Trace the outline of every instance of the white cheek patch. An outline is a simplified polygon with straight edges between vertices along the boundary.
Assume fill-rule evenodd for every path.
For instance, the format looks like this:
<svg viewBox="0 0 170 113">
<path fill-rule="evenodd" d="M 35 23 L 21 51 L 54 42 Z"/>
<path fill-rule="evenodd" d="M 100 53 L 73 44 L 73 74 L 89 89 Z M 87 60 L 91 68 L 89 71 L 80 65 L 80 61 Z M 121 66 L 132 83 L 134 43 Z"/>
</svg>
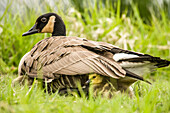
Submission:
<svg viewBox="0 0 170 113">
<path fill-rule="evenodd" d="M 51 16 L 49 19 L 49 20 L 46 26 L 42 29 L 41 33 L 52 33 L 54 29 L 55 18 L 57 18 L 55 16 Z"/>
<path fill-rule="evenodd" d="M 117 61 L 125 59 L 134 58 L 140 57 L 139 56 L 131 54 L 121 53 L 116 53 L 113 57 L 114 60 Z"/>
</svg>

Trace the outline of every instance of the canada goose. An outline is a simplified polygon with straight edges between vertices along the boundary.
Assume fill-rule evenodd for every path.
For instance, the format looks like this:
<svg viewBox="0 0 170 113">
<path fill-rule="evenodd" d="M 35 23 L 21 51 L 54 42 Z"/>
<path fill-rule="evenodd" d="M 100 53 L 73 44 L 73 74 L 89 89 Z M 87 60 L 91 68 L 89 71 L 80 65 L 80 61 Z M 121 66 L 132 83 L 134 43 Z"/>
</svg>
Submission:
<svg viewBox="0 0 170 113">
<path fill-rule="evenodd" d="M 18 70 L 19 76 L 12 82 L 21 81 L 26 76 L 29 81 L 31 85 L 35 77 L 37 79 L 42 79 L 46 81 L 51 90 L 50 91 L 54 92 L 58 90 L 62 92 L 63 90 L 68 88 L 73 89 L 77 89 L 77 82 L 79 82 L 81 86 L 87 86 L 89 80 L 88 75 L 91 74 L 95 74 L 99 75 L 104 78 L 109 78 L 113 87 L 118 91 L 123 91 L 127 90 L 129 86 L 133 83 L 138 80 L 149 82 L 143 79 L 142 75 L 146 72 L 150 72 L 157 68 L 168 66 L 170 63 L 170 61 L 164 60 L 158 57 L 154 57 L 150 55 L 146 54 L 138 53 L 132 51 L 124 50 L 107 43 L 103 42 L 98 42 L 76 37 L 66 36 L 66 30 L 65 25 L 61 17 L 54 13 L 48 13 L 40 16 L 36 21 L 34 26 L 27 32 L 22 35 L 23 36 L 31 35 L 37 33 L 51 33 L 52 37 L 47 38 L 40 41 L 27 53 L 23 56 L 19 64 Z M 83 90 L 87 91 L 88 86 Z M 97 81 L 92 83 L 96 84 Z M 99 81 L 102 83 L 104 81 Z"/>
</svg>

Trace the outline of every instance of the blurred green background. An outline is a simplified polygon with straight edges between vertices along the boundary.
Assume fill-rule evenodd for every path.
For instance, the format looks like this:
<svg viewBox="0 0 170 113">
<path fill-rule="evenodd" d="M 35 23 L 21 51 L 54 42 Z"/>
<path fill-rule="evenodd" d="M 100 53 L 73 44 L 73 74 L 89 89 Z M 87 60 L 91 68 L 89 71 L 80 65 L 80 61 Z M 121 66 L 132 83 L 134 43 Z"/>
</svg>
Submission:
<svg viewBox="0 0 170 113">
<path fill-rule="evenodd" d="M 146 78 L 154 84 L 151 86 L 145 83 L 136 82 L 133 86 L 135 93 L 135 98 L 131 99 L 126 95 L 119 95 L 111 100 L 97 98 L 94 102 L 94 99 L 90 99 L 69 97 L 61 97 L 56 94 L 49 95 L 44 93 L 36 87 L 28 91 L 27 87 L 17 93 L 11 88 L 11 83 L 13 79 L 17 77 L 17 68 L 20 60 L 24 54 L 31 50 L 31 49 L 38 41 L 51 36 L 48 34 L 37 34 L 25 37 L 22 37 L 22 33 L 28 31 L 34 24 L 38 16 L 45 13 L 54 12 L 60 15 L 63 19 L 66 25 L 67 32 L 67 36 L 75 36 L 91 40 L 108 42 L 121 48 L 135 51 L 150 54 L 165 59 L 170 60 L 170 0 L 52 0 L 0 0 L 0 79 L 0 112 L 25 112 L 29 113 L 36 112 L 98 112 L 130 112 L 128 113 L 137 112 L 142 112 L 146 113 L 155 112 L 170 112 L 170 78 L 169 80 L 170 71 L 169 67 L 160 69 L 150 75 L 146 75 Z"/>
</svg>

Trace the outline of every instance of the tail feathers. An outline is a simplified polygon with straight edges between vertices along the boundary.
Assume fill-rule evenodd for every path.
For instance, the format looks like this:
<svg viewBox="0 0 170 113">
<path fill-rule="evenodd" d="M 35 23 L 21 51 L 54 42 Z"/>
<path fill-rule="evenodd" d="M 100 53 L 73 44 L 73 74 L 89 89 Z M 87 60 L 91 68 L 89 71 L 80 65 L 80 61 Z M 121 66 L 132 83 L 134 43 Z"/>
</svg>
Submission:
<svg viewBox="0 0 170 113">
<path fill-rule="evenodd" d="M 158 57 L 146 56 L 141 56 L 139 57 L 126 59 L 122 59 L 117 62 L 130 62 L 139 63 L 143 63 L 147 62 L 154 63 L 157 68 L 165 67 L 169 65 L 170 63 L 170 61 L 162 59 Z"/>
<path fill-rule="evenodd" d="M 139 80 L 144 81 L 150 84 L 152 83 L 146 80 L 142 77 L 136 74 L 129 71 L 125 69 L 126 73 L 126 76 Z"/>
<path fill-rule="evenodd" d="M 165 67 L 169 65 L 170 65 L 170 61 L 162 59 L 158 57 L 154 57 L 148 54 L 145 54 L 131 51 L 127 50 L 125 50 L 118 48 L 115 47 L 111 49 L 110 52 L 114 54 L 113 59 L 118 62 L 123 63 L 121 62 L 126 62 L 128 65 L 128 61 L 130 63 L 152 63 L 152 64 L 154 63 L 157 68 Z"/>
<path fill-rule="evenodd" d="M 159 68 L 169 66 L 170 65 L 170 61 L 164 60 L 161 59 L 161 62 L 155 65 L 156 66 Z"/>
</svg>

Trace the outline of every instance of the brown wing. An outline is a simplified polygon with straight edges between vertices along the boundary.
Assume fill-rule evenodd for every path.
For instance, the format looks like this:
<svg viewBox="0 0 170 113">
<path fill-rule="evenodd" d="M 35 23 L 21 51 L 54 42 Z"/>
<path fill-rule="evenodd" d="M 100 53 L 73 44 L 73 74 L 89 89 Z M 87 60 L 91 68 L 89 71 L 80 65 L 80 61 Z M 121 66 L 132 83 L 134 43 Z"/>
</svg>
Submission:
<svg viewBox="0 0 170 113">
<path fill-rule="evenodd" d="M 52 37 L 45 39 L 37 43 L 29 53 L 22 59 L 22 63 L 20 63 L 19 69 L 21 69 L 20 74 L 26 73 L 26 74 L 31 77 L 46 78 L 54 78 L 58 76 L 56 75 L 78 75 L 92 73 L 97 73 L 102 75 L 109 76 L 115 78 L 124 77 L 126 73 L 119 64 L 114 61 L 112 57 L 111 59 L 112 54 L 107 54 L 109 53 L 102 48 L 104 47 L 99 46 L 97 42 L 90 41 L 83 39 L 82 39 L 75 37 Z M 42 76 L 37 76 L 39 75 L 44 75 Z"/>
</svg>

